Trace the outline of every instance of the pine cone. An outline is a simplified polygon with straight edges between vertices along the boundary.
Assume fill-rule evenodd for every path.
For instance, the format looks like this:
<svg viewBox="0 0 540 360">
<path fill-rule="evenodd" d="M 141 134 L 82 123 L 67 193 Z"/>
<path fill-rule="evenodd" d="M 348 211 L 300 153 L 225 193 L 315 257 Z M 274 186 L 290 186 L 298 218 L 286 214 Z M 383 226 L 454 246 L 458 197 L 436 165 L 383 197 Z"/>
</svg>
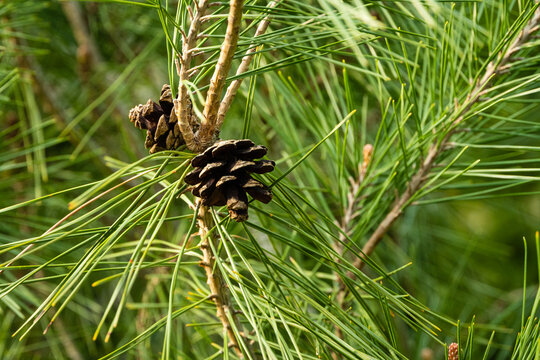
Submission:
<svg viewBox="0 0 540 360">
<path fill-rule="evenodd" d="M 158 104 L 149 99 L 145 105 L 140 104 L 129 111 L 129 119 L 137 128 L 147 130 L 147 135 L 145 143 L 145 148 L 149 148 L 150 154 L 164 150 L 174 150 L 184 143 L 173 107 L 173 102 L 171 90 L 169 85 L 164 84 L 161 91 L 161 96 Z"/>
<path fill-rule="evenodd" d="M 271 190 L 261 183 L 250 176 L 251 173 L 263 174 L 272 171 L 275 165 L 273 161 L 265 160 L 253 161 L 262 157 L 268 152 L 265 146 L 257 146 L 249 139 L 242 140 L 231 140 L 219 141 L 192 159 L 191 164 L 194 168 L 185 178 L 186 184 L 193 185 L 192 190 L 193 195 L 202 198 L 202 204 L 206 206 L 222 206 L 227 205 L 231 218 L 239 223 L 248 219 L 248 201 L 246 193 L 255 199 L 264 203 L 270 202 L 272 198 Z"/>
<path fill-rule="evenodd" d="M 459 348 L 457 343 L 451 343 L 448 348 L 448 360 L 459 360 Z"/>
</svg>

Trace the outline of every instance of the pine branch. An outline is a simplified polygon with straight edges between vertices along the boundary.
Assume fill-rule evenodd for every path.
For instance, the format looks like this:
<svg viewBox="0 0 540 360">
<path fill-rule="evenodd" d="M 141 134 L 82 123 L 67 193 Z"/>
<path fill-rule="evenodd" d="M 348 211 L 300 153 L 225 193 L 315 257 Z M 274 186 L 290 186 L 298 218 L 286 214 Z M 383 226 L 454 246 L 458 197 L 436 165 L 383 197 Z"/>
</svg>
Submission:
<svg viewBox="0 0 540 360">
<path fill-rule="evenodd" d="M 240 23 L 242 18 L 243 0 L 231 0 L 230 5 L 228 19 L 228 24 L 224 41 L 221 47 L 220 55 L 207 93 L 202 122 L 198 134 L 198 142 L 200 147 L 205 148 L 212 144 L 215 136 L 219 130 L 217 126 L 217 116 L 223 87 L 232 63 L 233 56 L 238 42 Z"/>
<path fill-rule="evenodd" d="M 231 302 L 228 288 L 224 280 L 220 269 L 216 266 L 215 259 L 216 254 L 213 253 L 213 249 L 217 249 L 218 245 L 217 240 L 214 235 L 210 233 L 209 229 L 213 228 L 213 220 L 207 208 L 201 205 L 199 208 L 198 219 L 199 233 L 201 240 L 200 248 L 203 254 L 203 260 L 201 264 L 205 269 L 208 284 L 212 295 L 211 295 L 217 310 L 217 315 L 220 319 L 223 327 L 227 332 L 228 338 L 232 341 L 232 346 L 239 357 L 243 359 L 243 353 L 241 349 L 239 340 L 236 335 L 231 324 L 232 320 L 239 334 L 243 334 L 244 342 L 251 359 L 255 359 L 254 357 L 250 342 L 245 337 L 245 333 Z"/>
<path fill-rule="evenodd" d="M 183 52 L 179 58 L 180 60 L 179 78 L 178 99 L 174 100 L 174 111 L 170 114 L 177 117 L 181 132 L 188 148 L 193 151 L 199 151 L 200 146 L 193 131 L 192 122 L 192 114 L 188 112 L 189 104 L 191 101 L 187 87 L 184 82 L 189 79 L 189 71 L 193 53 L 199 33 L 203 17 L 209 5 L 209 0 L 201 0 L 197 3 L 195 3 L 196 11 L 193 16 L 188 34 L 183 36 L 183 43 L 182 50 Z"/>
<path fill-rule="evenodd" d="M 339 237 L 340 241 L 336 246 L 336 250 L 339 254 L 343 254 L 343 246 L 347 241 L 347 236 L 352 230 L 353 222 L 356 217 L 358 197 L 361 184 L 364 180 L 373 152 L 373 146 L 370 144 L 365 144 L 363 151 L 363 161 L 358 167 L 358 175 L 357 179 L 349 178 L 350 186 L 347 195 L 347 205 L 343 210 L 343 215 L 339 224 L 338 225 L 342 232 Z M 340 277 L 337 278 L 341 288 L 344 288 L 345 285 Z M 341 304 L 341 300 L 337 302 Z"/>
<path fill-rule="evenodd" d="M 236 75 L 237 77 L 247 71 L 254 55 L 257 49 L 256 42 L 257 38 L 266 32 L 267 29 L 271 20 L 270 14 L 268 14 L 259 24 L 255 33 L 253 42 L 250 47 L 246 52 L 237 70 Z M 238 78 L 232 82 L 227 89 L 224 97 L 220 105 L 218 112 L 216 126 L 217 132 L 221 129 L 225 116 L 228 111 L 235 96 L 244 78 Z M 271 1 L 267 8 L 269 11 L 278 5 L 280 1 Z"/>
<path fill-rule="evenodd" d="M 412 198 L 422 186 L 425 182 L 435 162 L 438 157 L 448 144 L 451 137 L 455 132 L 455 128 L 462 123 L 466 115 L 473 106 L 479 101 L 481 97 L 491 86 L 491 82 L 493 78 L 507 69 L 513 57 L 538 29 L 540 24 L 540 7 L 538 7 L 535 12 L 532 18 L 526 25 L 507 49 L 498 56 L 497 59 L 489 63 L 484 74 L 478 81 L 461 106 L 457 106 L 451 128 L 442 140 L 437 140 L 432 143 L 426 157 L 417 172 L 411 178 L 404 193 L 398 199 L 396 203 L 387 215 L 383 219 L 362 249 L 362 254 L 354 261 L 354 266 L 358 269 L 362 269 L 365 264 L 365 257 L 371 255 L 383 237 L 392 225 L 399 217 Z"/>
<path fill-rule="evenodd" d="M 179 90 L 179 99 L 174 101 L 176 111 L 171 115 L 177 117 L 182 134 L 188 148 L 195 152 L 201 152 L 213 143 L 218 136 L 226 114 L 243 79 L 237 79 L 230 84 L 222 101 L 221 96 L 227 76 L 231 67 L 239 36 L 240 25 L 242 18 L 243 0 L 231 0 L 229 9 L 228 22 L 225 37 L 216 66 L 206 97 L 202 120 L 198 132 L 194 133 L 193 129 L 194 125 L 193 114 L 188 113 L 190 100 L 188 90 L 184 83 L 193 73 L 190 68 L 191 59 L 195 54 L 196 42 L 199 37 L 200 24 L 203 22 L 205 13 L 210 4 L 208 1 L 201 0 L 196 7 L 196 11 L 192 16 L 192 21 L 188 35 L 183 34 L 183 53 L 180 59 L 179 75 L 180 79 Z M 255 43 L 246 52 L 235 75 L 240 75 L 248 70 L 251 61 L 256 50 Z M 267 15 L 261 22 L 256 30 L 255 37 L 262 35 L 267 29 L 270 22 L 270 15 Z M 268 6 L 268 10 L 278 5 L 280 1 L 273 1 Z"/>
<path fill-rule="evenodd" d="M 363 161 L 358 167 L 358 175 L 357 179 L 349 178 L 350 186 L 347 195 L 347 205 L 343 210 L 343 215 L 339 224 L 338 225 L 341 230 L 339 237 L 339 241 L 334 247 L 337 253 L 343 255 L 344 245 L 347 241 L 347 237 L 353 229 L 353 222 L 356 217 L 359 191 L 361 185 L 364 180 L 373 152 L 373 146 L 370 144 L 365 144 L 363 151 Z M 343 309 L 345 309 L 346 305 L 344 298 L 346 294 L 346 286 L 341 276 L 337 275 L 336 277 L 339 287 L 338 286 L 337 304 Z M 342 330 L 339 326 L 335 326 L 335 333 L 340 339 L 344 338 Z M 332 358 L 335 360 L 339 359 L 338 353 L 332 352 Z M 341 262 L 340 259 L 336 259 L 337 264 Z"/>
</svg>

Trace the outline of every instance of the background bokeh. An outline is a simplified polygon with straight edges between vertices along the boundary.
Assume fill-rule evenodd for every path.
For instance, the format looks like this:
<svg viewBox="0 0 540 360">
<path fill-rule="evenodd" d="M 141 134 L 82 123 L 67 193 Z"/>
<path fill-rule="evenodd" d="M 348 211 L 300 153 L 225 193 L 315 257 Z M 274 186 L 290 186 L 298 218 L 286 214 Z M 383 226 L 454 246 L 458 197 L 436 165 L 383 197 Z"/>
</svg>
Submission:
<svg viewBox="0 0 540 360">
<path fill-rule="evenodd" d="M 130 108 L 151 98 L 157 99 L 162 85 L 169 82 L 169 57 L 162 25 L 156 10 L 147 7 L 113 2 L 72 2 L 8 0 L 0 4 L 0 208 L 102 179 L 121 166 L 146 156 L 143 133 L 133 127 L 127 116 Z M 492 331 L 496 331 L 490 354 L 492 359 L 508 359 L 521 323 L 524 261 L 524 237 L 528 243 L 527 307 L 531 306 L 537 287 L 534 233 L 539 228 L 540 202 L 536 173 L 531 173 L 531 180 L 510 189 L 473 198 L 464 194 L 489 188 L 497 179 L 462 178 L 455 186 L 449 185 L 408 208 L 377 250 L 376 259 L 388 271 L 412 262 L 410 266 L 394 275 L 400 285 L 431 310 L 446 318 L 460 321 L 464 328 L 474 319 L 478 354 L 482 354 Z M 0 359 L 89 359 L 104 355 L 134 337 L 163 316 L 158 305 L 167 302 L 168 282 L 162 281 L 172 268 L 146 269 L 141 273 L 119 324 L 109 342 L 91 339 L 113 288 L 113 284 L 91 287 L 91 283 L 104 276 L 93 274 L 45 336 L 41 334 L 48 322 L 41 323 L 21 342 L 10 336 L 47 296 L 51 288 L 69 267 L 58 266 L 36 276 L 47 280 L 26 283 L 0 302 Z M 337 73 L 341 76 L 340 60 L 354 61 L 353 55 L 334 53 L 337 64 L 324 62 L 315 56 L 302 64 L 279 67 L 260 76 L 255 89 L 251 136 L 257 142 L 266 144 L 282 167 L 289 163 L 292 145 L 302 148 L 320 139 L 305 121 L 297 120 L 302 112 L 275 94 L 285 92 L 285 79 L 290 76 L 299 93 L 306 93 L 306 101 L 319 111 L 314 118 L 335 107 L 335 83 L 326 83 Z M 0 214 L 0 242 L 2 246 L 39 235 L 68 213 L 69 203 L 83 190 L 75 190 Z M 373 142 L 379 125 L 380 109 L 369 93 L 372 89 L 361 74 L 350 69 L 352 101 L 367 132 L 351 134 Z M 396 319 L 401 351 L 412 359 L 442 359 L 443 348 L 423 332 L 415 332 Z M 40 264 L 67 249 L 66 241 L 74 247 L 79 239 L 56 241 L 43 252 L 30 254 L 14 268 L 0 275 L 0 287 L 25 274 L 24 265 Z M 249 81 L 246 80 L 232 108 L 222 134 L 223 139 L 238 137 L 246 111 Z M 510 150 L 473 148 L 460 160 L 464 166 L 478 158 L 504 161 Z M 170 222 L 161 231 L 162 237 L 179 243 L 189 224 Z M 150 358 L 161 345 L 159 338 L 153 337 L 137 347 L 131 358 Z M 309 165 L 325 177 L 332 150 L 320 148 Z M 537 107 L 512 104 L 509 113 L 524 110 L 523 116 L 532 122 L 538 122 Z M 455 328 L 442 322 L 441 342 L 449 343 L 456 340 Z M 539 137 L 536 126 L 532 126 L 529 139 L 516 136 L 517 145 L 536 145 Z M 112 211 L 91 226 L 98 228 L 113 223 L 121 208 Z M 278 48 L 265 54 L 263 63 L 289 55 L 290 50 Z M 274 119 L 288 112 L 295 129 L 279 128 L 284 123 Z M 2 264 L 16 255 L 17 249 L 0 253 Z M 533 168 L 538 154 L 522 152 L 521 159 L 528 159 Z M 83 249 L 77 249 L 64 260 L 75 263 Z M 189 214 L 189 209 L 179 206 L 172 211 L 177 216 Z M 187 349 L 190 335 L 188 326 L 181 336 Z M 351 165 L 361 156 L 359 145 L 351 156 Z M 192 322 L 188 316 L 177 325 L 179 329 Z M 299 187 L 302 183 L 301 173 L 293 174 Z M 330 203 L 320 208 L 331 213 L 334 205 Z M 298 67 L 310 67 L 306 74 L 298 74 Z M 318 89 L 318 96 L 312 96 L 306 88 Z M 528 104 L 539 104 L 533 93 Z M 325 68 L 327 76 L 313 74 Z"/>
</svg>

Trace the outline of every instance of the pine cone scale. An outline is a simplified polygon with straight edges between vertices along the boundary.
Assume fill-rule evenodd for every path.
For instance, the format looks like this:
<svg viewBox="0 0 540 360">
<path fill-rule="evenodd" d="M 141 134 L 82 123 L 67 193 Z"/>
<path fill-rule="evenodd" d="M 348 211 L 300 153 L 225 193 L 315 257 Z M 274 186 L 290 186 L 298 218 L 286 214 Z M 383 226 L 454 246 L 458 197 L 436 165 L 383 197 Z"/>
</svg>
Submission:
<svg viewBox="0 0 540 360">
<path fill-rule="evenodd" d="M 239 150 L 246 149 L 244 148 L 249 148 L 255 146 L 255 143 L 252 141 L 248 139 L 242 139 L 240 140 L 235 140 L 236 149 Z"/>
<path fill-rule="evenodd" d="M 253 168 L 253 172 L 258 174 L 262 174 L 267 173 L 273 171 L 275 166 L 275 162 L 274 161 L 266 160 L 255 161 L 255 167 Z"/>
<path fill-rule="evenodd" d="M 263 157 L 265 155 L 266 155 L 267 151 L 266 147 L 262 146 L 255 146 L 249 148 L 238 151 L 237 150 L 237 155 L 240 159 L 247 160 L 252 160 Z"/>
<path fill-rule="evenodd" d="M 216 159 L 227 159 L 232 155 L 230 154 L 236 150 L 236 146 L 234 142 L 230 141 L 224 141 L 216 146 L 212 151 L 212 157 Z"/>
<path fill-rule="evenodd" d="M 211 178 L 206 181 L 207 182 L 202 183 L 198 191 L 200 195 L 200 197 L 204 198 L 209 197 L 214 190 L 215 188 L 215 182 L 216 182 L 215 178 Z"/>
<path fill-rule="evenodd" d="M 220 161 L 218 162 L 210 163 L 204 167 L 202 171 L 200 172 L 199 177 L 201 179 L 207 178 L 209 176 L 213 174 L 215 174 L 226 165 L 227 165 L 227 161 Z"/>
<path fill-rule="evenodd" d="M 225 198 L 225 194 L 221 191 L 214 191 L 208 198 L 203 200 L 203 205 L 208 206 L 223 206 L 227 204 L 227 199 Z"/>
<path fill-rule="evenodd" d="M 190 172 L 185 176 L 184 181 L 189 185 L 196 185 L 199 181 L 199 175 L 202 170 L 201 168 L 195 168 L 194 170 Z"/>
<path fill-rule="evenodd" d="M 216 183 L 216 187 L 219 188 L 220 188 L 228 183 L 235 181 L 239 179 L 235 176 L 233 175 L 228 175 L 221 177 L 221 179 Z"/>
<path fill-rule="evenodd" d="M 238 222 L 247 220 L 248 216 L 247 212 L 248 208 L 248 200 L 245 192 L 240 189 L 236 186 L 228 186 L 226 189 L 227 205 L 230 215 L 232 219 Z"/>
<path fill-rule="evenodd" d="M 265 204 L 269 203 L 270 202 L 272 198 L 272 194 L 268 189 L 258 188 L 245 188 L 246 192 L 252 197 L 257 200 Z"/>
<path fill-rule="evenodd" d="M 161 96 L 159 102 L 162 108 L 164 113 L 168 113 L 170 114 L 174 106 L 173 105 L 172 91 L 171 91 L 170 87 L 166 87 L 164 86 L 161 91 Z"/>
<path fill-rule="evenodd" d="M 203 153 L 200 154 L 194 157 L 191 161 L 191 165 L 194 167 L 199 167 L 204 166 L 207 162 L 211 160 L 211 156 L 209 156 L 203 152 Z"/>
<path fill-rule="evenodd" d="M 250 178 L 242 184 L 243 189 L 251 196 L 255 199 L 262 202 L 266 204 L 271 200 L 272 196 L 271 192 L 264 185 L 258 181 L 254 179 Z"/>
<path fill-rule="evenodd" d="M 154 140 L 157 142 L 159 138 L 163 135 L 168 132 L 168 126 L 164 115 L 162 115 L 159 119 L 154 135 Z"/>
<path fill-rule="evenodd" d="M 255 166 L 255 162 L 251 161 L 250 161 L 239 160 L 232 164 L 232 165 L 229 171 L 230 172 L 232 173 L 242 171 L 248 171 L 252 170 Z"/>
</svg>

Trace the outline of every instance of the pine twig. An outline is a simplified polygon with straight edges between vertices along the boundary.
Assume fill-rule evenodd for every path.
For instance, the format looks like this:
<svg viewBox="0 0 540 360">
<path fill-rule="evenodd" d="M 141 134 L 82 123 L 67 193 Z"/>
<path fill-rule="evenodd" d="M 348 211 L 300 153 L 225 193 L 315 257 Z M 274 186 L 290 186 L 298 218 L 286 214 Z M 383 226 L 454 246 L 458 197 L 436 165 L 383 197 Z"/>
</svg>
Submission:
<svg viewBox="0 0 540 360">
<path fill-rule="evenodd" d="M 363 149 L 363 160 L 358 167 L 358 175 L 357 179 L 349 178 L 350 186 L 347 195 L 347 206 L 344 207 L 343 211 L 343 215 L 339 224 L 338 225 L 342 232 L 339 238 L 340 240 L 336 247 L 337 252 L 341 254 L 343 253 L 343 245 L 347 240 L 346 234 L 348 235 L 352 230 L 353 222 L 357 208 L 357 203 L 359 199 L 358 194 L 361 185 L 364 180 L 369 164 L 370 164 L 373 152 L 373 146 L 370 144 L 366 144 Z M 342 279 L 338 277 L 338 282 L 343 285 Z"/>
<path fill-rule="evenodd" d="M 355 218 L 354 214 L 358 198 L 357 196 L 362 180 L 361 173 L 356 180 L 351 178 L 349 191 L 347 194 L 347 205 L 344 209 L 344 213 L 340 223 L 338 225 L 341 230 L 339 237 L 339 242 L 335 244 L 334 248 L 337 253 L 343 255 L 344 248 L 343 244 L 347 241 L 346 235 L 350 234 L 353 219 Z M 338 291 L 336 301 L 338 306 L 343 309 L 345 306 L 346 286 L 342 278 L 339 274 L 336 274 L 336 280 L 338 284 Z M 334 330 L 336 335 L 339 339 L 343 339 L 344 335 L 340 327 L 334 324 Z M 333 360 L 337 360 L 341 357 L 333 350 L 331 354 Z M 339 258 L 335 260 L 337 264 L 341 263 Z"/>
<path fill-rule="evenodd" d="M 251 359 L 255 359 L 251 344 L 245 337 L 245 333 L 231 302 L 230 297 L 229 290 L 223 278 L 223 275 L 215 263 L 215 256 L 218 255 L 213 253 L 213 249 L 217 249 L 218 245 L 217 240 L 214 235 L 210 233 L 209 229 L 213 228 L 213 220 L 207 208 L 201 205 L 199 208 L 198 219 L 199 233 L 201 240 L 200 246 L 203 256 L 203 260 L 201 264 L 205 269 L 208 284 L 212 295 L 212 300 L 216 306 L 218 319 L 220 319 L 223 327 L 227 332 L 228 338 L 232 341 L 232 346 L 239 357 L 243 359 L 243 353 L 241 349 L 240 344 L 231 324 L 231 321 L 234 322 L 234 326 L 237 330 L 244 338 L 244 343 Z"/>
<path fill-rule="evenodd" d="M 241 63 L 238 68 L 236 74 L 237 77 L 247 71 L 254 55 L 257 49 L 256 42 L 257 38 L 266 32 L 271 20 L 270 13 L 259 23 L 254 36 L 254 40 L 242 59 Z M 216 125 L 217 132 L 221 129 L 225 116 L 228 111 L 237 92 L 244 78 L 239 78 L 231 82 L 227 89 L 218 111 Z M 268 11 L 276 7 L 280 1 L 271 1 L 267 7 Z"/>
<path fill-rule="evenodd" d="M 411 199 L 424 184 L 437 158 L 447 145 L 456 128 L 464 119 L 469 110 L 480 100 L 482 94 L 491 87 L 491 80 L 497 75 L 512 61 L 513 57 L 529 39 L 538 28 L 540 23 L 540 7 L 537 8 L 532 18 L 505 51 L 499 55 L 497 59 L 489 63 L 484 74 L 477 82 L 473 89 L 466 98 L 463 104 L 455 110 L 456 114 L 455 119 L 452 123 L 452 127 L 441 141 L 437 140 L 431 144 L 427 155 L 417 172 L 410 180 L 404 193 L 399 197 L 397 202 L 390 211 L 384 218 L 364 246 L 360 257 L 354 262 L 354 266 L 358 269 L 362 269 L 365 264 L 365 258 L 371 255 L 385 234 L 400 215 Z"/>
<path fill-rule="evenodd" d="M 343 215 L 339 224 L 338 225 L 341 230 L 339 237 L 339 241 L 335 246 L 335 251 L 343 256 L 344 245 L 347 240 L 347 235 L 353 230 L 353 222 L 356 217 L 359 191 L 361 185 L 365 178 L 367 170 L 371 161 L 373 150 L 373 146 L 370 144 L 366 144 L 363 149 L 363 160 L 358 167 L 358 177 L 355 179 L 351 178 L 349 179 L 350 185 L 347 195 L 347 204 L 343 210 Z M 346 286 L 341 276 L 337 275 L 336 277 L 338 285 L 337 303 L 340 308 L 344 309 L 346 305 L 344 299 L 346 295 Z M 344 338 L 343 333 L 340 327 L 335 326 L 335 333 L 340 339 Z M 338 354 L 333 351 L 331 355 L 334 360 L 338 360 L 339 358 Z M 341 263 L 340 259 L 336 259 L 336 263 Z"/>
<path fill-rule="evenodd" d="M 238 43 L 240 23 L 242 18 L 243 0 L 231 0 L 229 9 L 228 22 L 224 41 L 221 47 L 220 55 L 213 75 L 210 81 L 210 86 L 207 93 L 202 122 L 198 134 L 198 139 L 199 145 L 205 148 L 213 143 L 215 136 L 219 130 L 216 126 L 220 100 L 223 88 L 232 63 L 232 59 Z"/>
<path fill-rule="evenodd" d="M 203 17 L 209 5 L 209 0 L 200 0 L 196 5 L 197 10 L 193 17 L 187 36 L 183 36 L 182 54 L 180 56 L 180 65 L 179 78 L 178 99 L 174 99 L 174 111 L 170 114 L 176 116 L 178 121 L 181 132 L 188 148 L 193 151 L 200 151 L 200 147 L 193 131 L 191 115 L 188 111 L 190 100 L 188 89 L 184 82 L 189 79 L 189 74 L 190 66 L 193 54 L 191 50 L 195 47 Z"/>
<path fill-rule="evenodd" d="M 180 98 L 174 101 L 174 112 L 170 115 L 177 117 L 182 134 L 189 149 L 195 152 L 201 152 L 213 143 L 219 131 L 221 123 L 217 127 L 217 117 L 222 91 L 232 63 L 239 36 L 243 5 L 243 0 L 231 0 L 229 10 L 227 29 L 218 60 L 206 97 L 201 124 L 197 133 L 193 133 L 192 114 L 188 114 L 188 105 L 190 101 L 188 90 L 184 82 L 193 74 L 190 68 L 190 64 L 199 35 L 200 26 L 204 19 L 205 12 L 211 4 L 206 0 L 200 0 L 196 6 L 196 11 L 192 16 L 192 21 L 188 34 L 183 36 L 183 55 L 179 58 L 180 66 L 179 73 L 180 81 L 178 93 Z M 253 360 L 255 359 L 252 345 L 245 337 L 245 333 L 231 302 L 229 292 L 220 269 L 216 265 L 213 249 L 217 248 L 217 240 L 209 230 L 214 224 L 206 206 L 200 206 L 198 216 L 198 224 L 201 241 L 200 247 L 203 254 L 203 260 L 201 264 L 205 269 L 207 280 L 218 315 L 235 351 L 239 357 L 243 359 L 243 354 L 237 334 L 238 332 L 244 339 L 244 348 Z M 231 96 L 228 101 L 233 101 Z M 266 30 L 267 25 L 261 31 Z M 233 328 L 237 329 L 236 334 Z M 245 66 L 249 66 L 249 61 Z"/>
<path fill-rule="evenodd" d="M 196 42 L 200 37 L 199 31 L 201 23 L 204 22 L 206 9 L 213 4 L 207 0 L 200 0 L 196 5 L 196 12 L 192 16 L 192 21 L 188 35 L 183 34 L 183 53 L 180 59 L 179 73 L 180 81 L 178 93 L 180 98 L 174 100 L 174 112 L 173 116 L 177 117 L 180 129 L 188 148 L 195 152 L 201 152 L 213 143 L 218 136 L 226 114 L 243 79 L 237 79 L 230 84 L 222 101 L 221 96 L 227 76 L 231 67 L 239 36 L 240 25 L 242 18 L 243 0 L 231 0 L 229 8 L 228 21 L 225 37 L 206 97 L 202 120 L 198 131 L 194 134 L 192 114 L 188 113 L 189 104 L 190 100 L 188 90 L 184 82 L 195 73 L 190 68 L 190 63 L 194 53 Z M 256 50 L 256 45 L 252 44 L 245 54 L 235 75 L 240 75 L 248 70 L 251 61 Z M 263 34 L 267 29 L 271 19 L 269 13 L 260 23 L 255 34 L 255 38 Z M 280 0 L 270 2 L 267 8 L 271 9 L 278 5 Z"/>
</svg>

